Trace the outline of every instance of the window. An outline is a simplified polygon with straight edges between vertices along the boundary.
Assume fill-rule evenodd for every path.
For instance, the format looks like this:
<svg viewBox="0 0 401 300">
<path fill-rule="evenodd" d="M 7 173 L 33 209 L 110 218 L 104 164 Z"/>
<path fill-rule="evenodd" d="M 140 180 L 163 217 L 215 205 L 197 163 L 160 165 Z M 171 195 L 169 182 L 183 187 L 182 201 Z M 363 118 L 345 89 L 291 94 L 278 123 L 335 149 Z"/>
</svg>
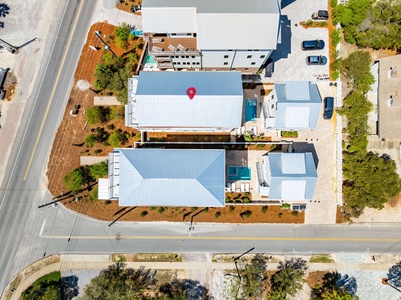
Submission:
<svg viewBox="0 0 401 300">
<path fill-rule="evenodd" d="M 236 70 L 236 68 L 232 68 L 232 70 Z"/>
<path fill-rule="evenodd" d="M 243 69 L 246 71 L 250 69 L 248 68 Z"/>
<path fill-rule="evenodd" d="M 229 55 L 224 55 L 224 59 L 228 59 L 229 57 Z"/>
<path fill-rule="evenodd" d="M 272 101 L 274 98 L 274 93 L 271 97 Z"/>
<path fill-rule="evenodd" d="M 252 62 L 251 65 L 255 65 L 256 63 L 257 62 Z"/>
<path fill-rule="evenodd" d="M 189 58 L 189 56 L 185 56 L 185 58 Z"/>
<path fill-rule="evenodd" d="M 176 62 L 177 65 L 180 65 L 182 63 L 180 62 Z"/>
<path fill-rule="evenodd" d="M 175 33 L 170 34 L 173 36 L 174 36 L 178 35 Z"/>
<path fill-rule="evenodd" d="M 265 55 L 261 55 L 260 58 L 263 59 L 267 56 Z"/>
<path fill-rule="evenodd" d="M 193 60 L 195 57 L 196 56 L 192 56 Z"/>
<path fill-rule="evenodd" d="M 274 104 L 272 104 L 271 107 L 271 109 L 274 109 Z"/>
<path fill-rule="evenodd" d="M 248 59 L 252 58 L 252 55 L 248 55 L 247 57 Z"/>
<path fill-rule="evenodd" d="M 191 33 L 187 33 L 187 36 L 192 36 L 192 34 Z"/>
<path fill-rule="evenodd" d="M 228 62 L 224 62 L 224 65 L 228 65 Z"/>
</svg>

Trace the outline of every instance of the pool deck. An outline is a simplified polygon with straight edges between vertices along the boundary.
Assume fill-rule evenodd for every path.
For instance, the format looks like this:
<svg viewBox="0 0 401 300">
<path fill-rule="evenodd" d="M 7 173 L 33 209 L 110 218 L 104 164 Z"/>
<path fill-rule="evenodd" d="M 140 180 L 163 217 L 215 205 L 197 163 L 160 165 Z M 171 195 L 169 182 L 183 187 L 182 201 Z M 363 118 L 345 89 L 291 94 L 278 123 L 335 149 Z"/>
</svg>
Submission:
<svg viewBox="0 0 401 300">
<path fill-rule="evenodd" d="M 226 150 L 226 166 L 245 166 L 251 169 L 251 180 L 246 180 L 228 181 L 228 175 L 226 181 L 230 183 L 235 182 L 236 186 L 236 191 L 240 192 L 241 183 L 250 183 L 250 192 L 252 195 L 252 201 L 267 201 L 267 198 L 262 198 L 258 191 L 258 179 L 257 175 L 256 162 L 261 162 L 261 156 L 267 153 L 267 151 L 259 150 Z"/>
</svg>

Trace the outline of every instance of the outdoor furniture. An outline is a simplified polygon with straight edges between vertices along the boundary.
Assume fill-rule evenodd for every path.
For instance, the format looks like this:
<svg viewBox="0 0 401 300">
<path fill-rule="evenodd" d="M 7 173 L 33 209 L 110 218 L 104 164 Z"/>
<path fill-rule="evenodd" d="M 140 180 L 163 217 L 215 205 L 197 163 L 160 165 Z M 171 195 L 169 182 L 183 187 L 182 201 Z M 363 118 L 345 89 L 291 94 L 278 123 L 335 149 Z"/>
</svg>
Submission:
<svg viewBox="0 0 401 300">
<path fill-rule="evenodd" d="M 180 51 L 184 52 L 187 51 L 187 48 L 180 44 L 178 44 L 177 47 Z"/>
<path fill-rule="evenodd" d="M 152 50 L 150 51 L 159 52 L 163 51 L 163 49 L 159 47 L 155 46 L 152 46 Z"/>
<path fill-rule="evenodd" d="M 250 192 L 250 184 L 249 183 L 245 183 L 245 192 Z"/>
<path fill-rule="evenodd" d="M 241 192 L 245 192 L 245 183 L 241 183 Z"/>
<path fill-rule="evenodd" d="M 168 49 L 174 52 L 178 51 L 176 50 L 178 49 L 171 44 L 169 44 Z"/>
</svg>

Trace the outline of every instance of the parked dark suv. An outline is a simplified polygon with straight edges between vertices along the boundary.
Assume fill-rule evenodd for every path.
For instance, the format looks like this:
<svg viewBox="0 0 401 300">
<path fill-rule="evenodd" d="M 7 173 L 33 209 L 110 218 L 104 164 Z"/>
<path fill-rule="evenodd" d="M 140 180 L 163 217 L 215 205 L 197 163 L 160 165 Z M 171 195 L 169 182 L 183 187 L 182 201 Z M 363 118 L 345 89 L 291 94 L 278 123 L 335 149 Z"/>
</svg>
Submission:
<svg viewBox="0 0 401 300">
<path fill-rule="evenodd" d="M 325 44 L 323 40 L 309 40 L 307 41 L 303 41 L 301 46 L 303 51 L 308 50 L 319 50 L 324 49 Z"/>
<path fill-rule="evenodd" d="M 308 65 L 325 65 L 327 62 L 327 58 L 324 56 L 308 56 L 306 59 L 307 66 Z"/>
<path fill-rule="evenodd" d="M 324 100 L 324 116 L 323 114 L 324 119 L 328 119 L 328 120 L 332 118 L 334 107 L 334 98 L 332 97 L 325 97 Z"/>
</svg>

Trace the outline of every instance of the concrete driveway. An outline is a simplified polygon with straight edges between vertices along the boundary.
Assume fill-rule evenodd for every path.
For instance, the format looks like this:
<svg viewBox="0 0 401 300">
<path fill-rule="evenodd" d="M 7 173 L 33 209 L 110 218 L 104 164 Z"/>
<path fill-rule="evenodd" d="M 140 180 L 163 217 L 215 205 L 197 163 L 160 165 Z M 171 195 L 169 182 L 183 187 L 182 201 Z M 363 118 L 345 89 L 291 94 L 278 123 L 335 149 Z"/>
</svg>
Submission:
<svg viewBox="0 0 401 300">
<path fill-rule="evenodd" d="M 311 18 L 312 13 L 318 10 L 327 10 L 327 2 L 319 0 L 299 0 L 295 1 L 287 0 L 283 0 L 282 5 L 281 28 L 281 41 L 277 44 L 277 49 L 270 55 L 274 62 L 274 72 L 271 78 L 262 77 L 262 82 L 275 82 L 291 80 L 299 80 L 316 81 L 318 75 L 328 74 L 329 68 L 329 61 L 326 65 L 320 66 L 310 66 L 306 64 L 306 60 L 307 56 L 316 55 L 326 56 L 329 60 L 328 50 L 328 30 L 325 28 L 304 28 L 298 24 L 302 21 L 306 21 Z M 325 48 L 322 50 L 302 51 L 301 46 L 302 41 L 307 40 L 314 40 L 319 38 L 325 42 Z"/>
</svg>

